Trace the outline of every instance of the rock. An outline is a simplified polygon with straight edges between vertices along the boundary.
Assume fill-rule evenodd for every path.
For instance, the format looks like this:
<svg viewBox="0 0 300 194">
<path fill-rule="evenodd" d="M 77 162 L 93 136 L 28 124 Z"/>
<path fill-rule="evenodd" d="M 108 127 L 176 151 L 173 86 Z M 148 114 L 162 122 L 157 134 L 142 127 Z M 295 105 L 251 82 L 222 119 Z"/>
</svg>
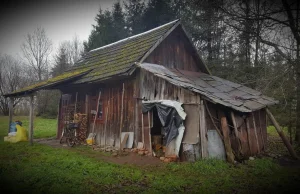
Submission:
<svg viewBox="0 0 300 194">
<path fill-rule="evenodd" d="M 138 142 L 137 148 L 140 149 L 142 149 L 144 146 L 145 145 L 141 142 Z"/>
<path fill-rule="evenodd" d="M 172 161 L 171 160 L 170 158 L 166 158 L 165 157 L 164 162 L 168 163 Z"/>
<path fill-rule="evenodd" d="M 253 157 L 249 157 L 249 160 L 255 160 L 255 158 Z"/>
<path fill-rule="evenodd" d="M 164 161 L 165 157 L 160 157 L 160 160 L 163 161 Z"/>
<path fill-rule="evenodd" d="M 112 153 L 112 156 L 116 157 L 117 155 L 118 157 L 118 153 L 114 152 L 116 153 Z"/>
<path fill-rule="evenodd" d="M 142 155 L 141 156 L 145 154 L 144 151 L 138 151 L 138 155 Z"/>
</svg>

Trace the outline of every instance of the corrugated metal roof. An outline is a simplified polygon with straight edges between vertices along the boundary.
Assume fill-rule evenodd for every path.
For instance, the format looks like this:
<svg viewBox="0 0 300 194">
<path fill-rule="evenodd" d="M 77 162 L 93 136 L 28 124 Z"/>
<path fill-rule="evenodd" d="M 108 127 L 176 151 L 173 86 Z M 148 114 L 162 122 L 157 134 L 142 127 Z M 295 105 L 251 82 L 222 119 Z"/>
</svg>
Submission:
<svg viewBox="0 0 300 194">
<path fill-rule="evenodd" d="M 162 78 L 175 85 L 195 92 L 200 94 L 204 96 L 211 101 L 231 108 L 241 112 L 251 112 L 265 107 L 271 105 L 278 103 L 278 101 L 266 96 L 262 95 L 261 92 L 257 91 L 245 86 L 214 76 L 203 73 L 197 72 L 193 72 L 175 69 L 170 69 L 160 65 L 147 63 L 139 64 L 141 68 L 150 72 L 157 76 Z"/>
</svg>

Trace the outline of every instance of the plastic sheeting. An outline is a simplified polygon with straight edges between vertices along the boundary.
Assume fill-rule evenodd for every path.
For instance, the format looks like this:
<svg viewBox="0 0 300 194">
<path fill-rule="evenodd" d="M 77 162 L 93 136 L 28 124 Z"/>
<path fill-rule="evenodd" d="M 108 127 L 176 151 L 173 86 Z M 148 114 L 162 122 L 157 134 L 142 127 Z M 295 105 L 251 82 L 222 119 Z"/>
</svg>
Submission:
<svg viewBox="0 0 300 194">
<path fill-rule="evenodd" d="M 158 116 L 164 129 L 164 134 L 166 138 L 166 145 L 167 145 L 174 139 L 179 135 L 179 127 L 184 125 L 183 124 L 183 120 L 185 119 L 186 115 L 186 114 L 181 106 L 183 104 L 178 102 L 169 100 L 159 100 L 155 101 L 143 101 L 142 106 L 142 112 L 145 113 L 155 108 L 157 109 Z"/>
</svg>

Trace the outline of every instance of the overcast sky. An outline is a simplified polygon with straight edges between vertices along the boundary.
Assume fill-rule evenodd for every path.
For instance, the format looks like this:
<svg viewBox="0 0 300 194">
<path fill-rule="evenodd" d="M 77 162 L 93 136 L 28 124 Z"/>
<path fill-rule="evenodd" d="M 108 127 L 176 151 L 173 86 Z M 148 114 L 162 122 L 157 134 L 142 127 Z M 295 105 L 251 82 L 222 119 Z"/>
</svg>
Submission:
<svg viewBox="0 0 300 194">
<path fill-rule="evenodd" d="M 55 48 L 59 45 L 59 43 L 65 40 L 71 40 L 76 34 L 80 40 L 87 40 L 92 28 L 92 24 L 95 24 L 94 18 L 98 12 L 100 7 L 104 10 L 106 9 L 110 9 L 112 5 L 116 0 L 37 0 L 5 0 L 6 3 L 0 3 L 0 54 L 9 54 L 14 56 L 18 53 L 21 54 L 20 46 L 24 40 L 25 34 L 32 33 L 39 25 L 45 29 L 48 36 L 52 41 Z"/>
</svg>

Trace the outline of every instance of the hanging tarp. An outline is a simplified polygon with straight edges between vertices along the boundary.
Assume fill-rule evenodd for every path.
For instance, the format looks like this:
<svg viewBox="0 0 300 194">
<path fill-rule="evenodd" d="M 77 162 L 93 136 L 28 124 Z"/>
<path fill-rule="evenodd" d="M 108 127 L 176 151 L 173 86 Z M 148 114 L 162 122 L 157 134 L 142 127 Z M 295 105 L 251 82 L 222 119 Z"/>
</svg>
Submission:
<svg viewBox="0 0 300 194">
<path fill-rule="evenodd" d="M 158 100 L 156 101 L 143 101 L 142 104 L 142 112 L 145 113 L 152 110 L 154 108 L 158 109 L 157 110 L 158 116 L 162 125 L 164 130 L 163 133 L 166 139 L 166 145 L 167 145 L 174 139 L 179 135 L 179 130 L 178 130 L 180 126 L 183 126 L 183 120 L 185 120 L 186 114 L 181 106 L 183 104 L 178 102 L 169 100 Z"/>
</svg>

